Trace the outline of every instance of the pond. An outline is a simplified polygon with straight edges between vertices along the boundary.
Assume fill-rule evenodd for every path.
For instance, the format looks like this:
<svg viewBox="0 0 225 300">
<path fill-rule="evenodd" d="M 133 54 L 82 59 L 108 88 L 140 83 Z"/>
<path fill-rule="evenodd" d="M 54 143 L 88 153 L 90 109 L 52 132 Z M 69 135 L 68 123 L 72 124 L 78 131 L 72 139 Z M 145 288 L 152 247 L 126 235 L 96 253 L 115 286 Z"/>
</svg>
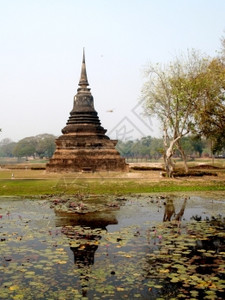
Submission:
<svg viewBox="0 0 225 300">
<path fill-rule="evenodd" d="M 225 288 L 225 201 L 222 195 L 217 197 L 172 195 L 168 196 L 150 195 L 118 197 L 115 204 L 109 205 L 110 209 L 76 214 L 63 214 L 56 210 L 54 199 L 40 200 L 1 198 L 0 203 L 0 299 L 137 299 L 223 299 Z M 98 204 L 96 196 L 91 205 Z"/>
</svg>

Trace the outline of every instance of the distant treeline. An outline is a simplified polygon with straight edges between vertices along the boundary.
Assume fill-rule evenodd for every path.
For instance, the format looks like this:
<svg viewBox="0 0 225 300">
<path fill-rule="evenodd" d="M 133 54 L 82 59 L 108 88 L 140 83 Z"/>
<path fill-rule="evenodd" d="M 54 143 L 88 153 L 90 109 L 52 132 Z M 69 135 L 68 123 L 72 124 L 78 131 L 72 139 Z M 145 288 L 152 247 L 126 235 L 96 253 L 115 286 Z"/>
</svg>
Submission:
<svg viewBox="0 0 225 300">
<path fill-rule="evenodd" d="M 129 141 L 119 141 L 117 145 L 118 150 L 122 156 L 128 159 L 134 159 L 139 158 L 149 160 L 147 159 L 152 159 L 156 160 L 162 157 L 164 152 L 163 139 L 159 138 L 156 138 L 149 136 L 132 141 L 128 140 Z M 205 140 L 195 136 L 189 136 L 187 137 L 183 137 L 181 141 L 184 150 L 187 156 L 192 157 L 202 157 L 202 155 L 208 156 L 211 154 L 210 143 Z M 175 156 L 180 156 L 180 153 L 177 151 L 175 151 Z"/>
<path fill-rule="evenodd" d="M 31 157 L 29 156 L 44 158 L 50 158 L 53 154 L 55 150 L 55 141 L 56 137 L 54 135 L 48 134 L 40 134 L 40 135 L 29 137 L 24 138 L 17 142 L 13 142 L 12 140 L 8 139 L 3 139 L 0 143 L 0 157 Z"/>
<path fill-rule="evenodd" d="M 49 134 L 41 134 L 36 136 L 31 137 L 27 137 L 17 142 L 13 142 L 12 140 L 8 139 L 4 139 L 0 141 L 0 157 L 27 157 L 50 158 L 53 154 L 55 150 L 55 142 L 56 136 Z M 135 159 L 139 158 L 148 160 L 151 159 L 158 160 L 163 156 L 164 150 L 163 143 L 163 139 L 148 136 L 140 139 L 124 141 L 118 141 L 117 146 L 116 146 L 121 155 L 122 156 L 128 159 Z M 186 154 L 190 157 L 200 157 L 204 154 L 205 156 L 209 156 L 211 154 L 210 143 L 205 140 L 195 136 L 190 136 L 186 137 L 183 137 L 181 142 L 184 150 Z M 175 152 L 175 156 L 180 156 L 179 152 Z"/>
</svg>

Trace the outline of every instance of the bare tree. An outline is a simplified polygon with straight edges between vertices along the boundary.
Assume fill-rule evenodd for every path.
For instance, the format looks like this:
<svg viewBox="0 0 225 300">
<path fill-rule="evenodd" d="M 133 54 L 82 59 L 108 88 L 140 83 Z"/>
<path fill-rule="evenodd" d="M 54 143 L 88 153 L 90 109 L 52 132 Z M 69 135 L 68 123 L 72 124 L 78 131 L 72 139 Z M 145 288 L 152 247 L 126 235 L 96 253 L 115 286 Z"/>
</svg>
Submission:
<svg viewBox="0 0 225 300">
<path fill-rule="evenodd" d="M 160 121 L 163 132 L 164 150 L 164 159 L 167 176 L 171 177 L 173 175 L 174 165 L 172 158 L 175 149 L 179 150 L 185 163 L 185 171 L 189 171 L 186 162 L 186 156 L 181 146 L 180 139 L 189 133 L 194 131 L 195 121 L 194 114 L 198 106 L 197 104 L 199 100 L 200 92 L 202 87 L 199 79 L 201 74 L 206 70 L 209 62 L 209 58 L 203 59 L 199 53 L 193 50 L 189 52 L 187 56 L 182 56 L 176 59 L 167 66 L 163 66 L 159 64 L 154 65 L 150 64 L 145 71 L 145 76 L 148 78 L 143 87 L 142 94 L 142 99 L 144 99 L 144 106 L 146 113 L 157 117 Z"/>
</svg>

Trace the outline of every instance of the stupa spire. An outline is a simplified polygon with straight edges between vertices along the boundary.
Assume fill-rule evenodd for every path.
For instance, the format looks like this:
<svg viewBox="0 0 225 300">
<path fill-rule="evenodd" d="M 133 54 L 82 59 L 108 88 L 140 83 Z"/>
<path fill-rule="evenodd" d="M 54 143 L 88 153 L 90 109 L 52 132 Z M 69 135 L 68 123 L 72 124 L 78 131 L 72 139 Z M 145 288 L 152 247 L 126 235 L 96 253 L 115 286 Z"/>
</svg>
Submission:
<svg viewBox="0 0 225 300">
<path fill-rule="evenodd" d="M 86 67 L 85 58 L 85 51 L 83 47 L 83 57 L 82 61 L 81 74 L 80 78 L 79 85 L 81 88 L 85 88 L 89 85 L 87 77 Z"/>
<path fill-rule="evenodd" d="M 75 96 L 74 95 L 73 107 L 66 125 L 62 130 L 62 134 L 56 141 L 56 149 L 54 155 L 46 166 L 46 170 L 52 172 L 69 172 L 92 171 L 124 171 L 128 170 L 128 166 L 115 147 L 117 142 L 111 139 L 105 134 L 107 130 L 103 128 L 99 119 L 98 114 L 94 107 L 94 102 L 92 94 L 91 94 L 87 77 L 85 61 L 85 53 L 83 48 L 83 55 L 81 71 L 81 75 L 79 83 L 79 87 Z"/>
</svg>

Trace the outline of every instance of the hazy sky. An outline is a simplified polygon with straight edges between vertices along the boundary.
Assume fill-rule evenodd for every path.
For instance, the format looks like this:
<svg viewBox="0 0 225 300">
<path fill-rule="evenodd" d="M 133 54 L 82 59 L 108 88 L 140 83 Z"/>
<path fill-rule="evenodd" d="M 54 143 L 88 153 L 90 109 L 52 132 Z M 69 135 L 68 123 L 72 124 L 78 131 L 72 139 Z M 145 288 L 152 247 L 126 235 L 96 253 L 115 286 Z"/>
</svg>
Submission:
<svg viewBox="0 0 225 300">
<path fill-rule="evenodd" d="M 123 139 L 139 137 L 146 135 L 158 136 L 159 132 L 157 122 L 140 117 L 141 107 L 137 106 L 142 85 L 144 81 L 141 70 L 149 62 L 160 62 L 165 63 L 181 52 L 191 48 L 198 49 L 213 56 L 220 47 L 220 38 L 224 35 L 225 25 L 225 0 L 26 0 L 0 0 L 0 96 L 1 102 L 0 125 L 2 129 L 0 140 L 7 137 L 16 141 L 22 138 L 43 133 L 61 134 L 61 130 L 65 125 L 73 105 L 73 98 L 77 91 L 80 74 L 83 47 L 85 47 L 88 79 L 95 102 L 95 107 L 99 114 L 103 127 L 107 129 L 111 137 Z"/>
</svg>

